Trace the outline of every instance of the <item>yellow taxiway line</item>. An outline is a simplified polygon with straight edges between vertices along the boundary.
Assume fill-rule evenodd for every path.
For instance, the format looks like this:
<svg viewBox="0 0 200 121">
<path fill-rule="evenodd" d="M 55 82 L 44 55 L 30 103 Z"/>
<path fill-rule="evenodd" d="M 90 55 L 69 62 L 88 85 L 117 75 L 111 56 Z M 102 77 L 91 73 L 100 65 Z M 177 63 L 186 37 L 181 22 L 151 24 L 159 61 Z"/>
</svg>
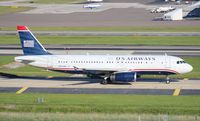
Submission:
<svg viewBox="0 0 200 121">
<path fill-rule="evenodd" d="M 16 94 L 20 94 L 24 92 L 27 88 L 28 90 L 28 87 L 22 87 L 21 89 L 16 92 Z"/>
<path fill-rule="evenodd" d="M 173 94 L 173 96 L 178 96 L 180 93 L 181 89 L 180 88 L 176 88 Z"/>
</svg>

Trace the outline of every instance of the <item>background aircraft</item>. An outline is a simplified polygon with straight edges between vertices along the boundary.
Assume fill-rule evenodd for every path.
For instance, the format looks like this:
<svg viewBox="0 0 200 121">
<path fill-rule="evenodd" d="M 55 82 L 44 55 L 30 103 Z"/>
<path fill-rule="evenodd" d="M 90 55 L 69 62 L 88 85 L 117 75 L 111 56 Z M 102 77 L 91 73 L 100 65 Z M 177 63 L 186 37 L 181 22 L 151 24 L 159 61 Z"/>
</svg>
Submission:
<svg viewBox="0 0 200 121">
<path fill-rule="evenodd" d="M 92 9 L 101 7 L 103 5 L 99 4 L 86 4 L 88 5 L 83 5 L 83 8 L 88 8 Z"/>
<path fill-rule="evenodd" d="M 100 83 L 104 84 L 108 83 L 121 82 L 131 82 L 136 81 L 138 76 L 145 74 L 151 74 L 166 75 L 166 83 L 170 82 L 168 75 L 173 74 L 181 74 L 190 72 L 193 69 L 191 65 L 187 64 L 184 60 L 178 57 L 165 55 L 53 55 L 48 52 L 28 29 L 26 26 L 17 26 L 18 31 L 24 56 L 15 57 L 15 61 L 38 67 L 47 69 L 49 70 L 62 72 L 67 73 L 73 73 L 86 74 L 92 76 L 97 76 L 102 77 L 105 79 Z"/>
<path fill-rule="evenodd" d="M 155 9 L 151 10 L 151 13 L 161 13 L 168 12 L 174 10 L 175 10 L 175 8 L 170 6 L 168 7 L 163 7 L 153 8 Z"/>
<path fill-rule="evenodd" d="M 87 2 L 103 2 L 103 0 L 87 0 Z"/>
</svg>

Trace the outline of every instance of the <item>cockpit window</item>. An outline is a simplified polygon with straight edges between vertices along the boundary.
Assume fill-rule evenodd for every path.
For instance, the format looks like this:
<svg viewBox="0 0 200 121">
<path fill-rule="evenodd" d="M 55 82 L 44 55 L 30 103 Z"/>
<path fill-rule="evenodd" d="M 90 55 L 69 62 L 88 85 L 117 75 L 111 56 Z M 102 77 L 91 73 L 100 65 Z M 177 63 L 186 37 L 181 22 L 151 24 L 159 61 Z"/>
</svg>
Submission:
<svg viewBox="0 0 200 121">
<path fill-rule="evenodd" d="M 187 62 L 184 61 L 177 61 L 177 64 L 183 64 Z"/>
</svg>

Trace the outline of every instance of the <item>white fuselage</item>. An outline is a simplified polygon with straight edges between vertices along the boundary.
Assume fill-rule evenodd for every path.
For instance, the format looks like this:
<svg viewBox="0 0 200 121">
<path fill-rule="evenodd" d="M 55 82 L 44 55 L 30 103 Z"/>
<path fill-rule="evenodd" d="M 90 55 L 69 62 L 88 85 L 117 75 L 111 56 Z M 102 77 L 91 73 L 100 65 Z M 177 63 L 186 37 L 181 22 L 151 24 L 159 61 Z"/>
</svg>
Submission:
<svg viewBox="0 0 200 121">
<path fill-rule="evenodd" d="M 165 72 L 171 74 L 180 74 L 187 73 L 191 71 L 192 71 L 192 66 L 186 63 L 180 58 L 174 56 L 160 55 L 38 55 L 36 56 L 19 56 L 15 58 L 16 61 L 28 64 L 34 66 L 39 67 L 46 68 L 51 70 L 68 72 L 69 71 L 101 71 L 122 72 L 139 72 L 143 73 L 150 72 L 161 72 L 159 73 Z"/>
</svg>

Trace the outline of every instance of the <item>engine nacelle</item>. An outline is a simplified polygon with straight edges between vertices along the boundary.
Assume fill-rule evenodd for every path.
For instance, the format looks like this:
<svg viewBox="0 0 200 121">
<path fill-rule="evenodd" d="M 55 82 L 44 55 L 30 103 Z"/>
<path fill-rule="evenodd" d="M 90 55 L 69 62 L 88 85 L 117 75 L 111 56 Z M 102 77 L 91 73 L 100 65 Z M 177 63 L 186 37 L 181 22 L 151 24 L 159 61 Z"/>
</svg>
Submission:
<svg viewBox="0 0 200 121">
<path fill-rule="evenodd" d="M 134 72 L 121 72 L 119 73 L 115 73 L 110 76 L 110 80 L 113 81 L 119 82 L 117 81 L 122 82 L 131 82 L 136 81 L 137 77 L 137 74 Z"/>
</svg>

